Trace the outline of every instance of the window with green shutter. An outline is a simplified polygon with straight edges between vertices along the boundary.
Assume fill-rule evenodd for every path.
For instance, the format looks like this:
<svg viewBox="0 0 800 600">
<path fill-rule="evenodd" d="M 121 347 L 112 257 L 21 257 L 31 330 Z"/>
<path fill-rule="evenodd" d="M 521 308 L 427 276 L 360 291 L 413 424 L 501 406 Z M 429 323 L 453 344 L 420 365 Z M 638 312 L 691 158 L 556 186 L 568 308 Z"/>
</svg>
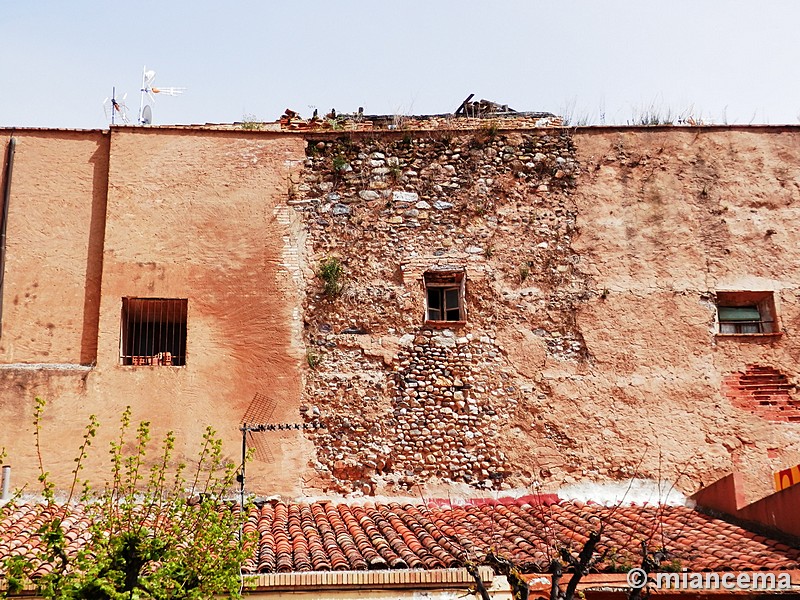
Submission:
<svg viewBox="0 0 800 600">
<path fill-rule="evenodd" d="M 777 331 L 775 316 L 775 307 L 772 291 L 763 292 L 743 291 L 741 292 L 717 292 L 717 312 L 720 334 L 756 334 L 773 333 Z"/>
</svg>

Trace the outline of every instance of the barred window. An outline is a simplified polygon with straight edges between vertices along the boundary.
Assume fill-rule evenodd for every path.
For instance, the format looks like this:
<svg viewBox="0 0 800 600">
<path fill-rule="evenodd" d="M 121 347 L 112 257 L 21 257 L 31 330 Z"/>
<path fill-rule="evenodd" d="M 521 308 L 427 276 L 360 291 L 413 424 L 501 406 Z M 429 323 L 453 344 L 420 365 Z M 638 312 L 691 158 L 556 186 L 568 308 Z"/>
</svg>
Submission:
<svg viewBox="0 0 800 600">
<path fill-rule="evenodd" d="M 143 298 L 127 297 L 122 299 L 122 309 L 120 343 L 120 356 L 121 364 L 135 366 L 184 366 L 186 362 L 186 348 L 188 299 Z"/>
</svg>

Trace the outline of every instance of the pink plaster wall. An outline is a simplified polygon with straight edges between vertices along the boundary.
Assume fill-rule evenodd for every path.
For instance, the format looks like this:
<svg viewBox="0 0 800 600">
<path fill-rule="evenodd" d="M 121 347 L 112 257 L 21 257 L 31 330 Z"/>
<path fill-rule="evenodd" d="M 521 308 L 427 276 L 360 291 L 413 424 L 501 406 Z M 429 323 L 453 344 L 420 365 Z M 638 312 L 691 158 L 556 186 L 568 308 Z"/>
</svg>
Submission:
<svg viewBox="0 0 800 600">
<path fill-rule="evenodd" d="M 0 343 L 0 361 L 7 363 L 70 363 L 91 364 L 95 359 L 102 242 L 104 229 L 108 163 L 108 134 L 97 131 L 6 131 L 0 131 L 0 150 L 5 160 L 9 137 L 16 137 L 16 146 L 7 229 L 7 256 L 3 295 L 3 328 Z"/>
<path fill-rule="evenodd" d="M 18 134 L 10 220 L 2 362 L 93 363 L 95 368 L 2 369 L 4 397 L 0 405 L 0 419 L 15 426 L 0 429 L 0 445 L 7 448 L 16 484 L 35 479 L 36 463 L 30 425 L 34 395 L 48 399 L 43 432 L 45 462 L 61 485 L 65 485 L 87 415 L 97 414 L 102 424 L 97 451 L 86 472 L 101 469 L 106 445 L 126 404 L 134 407 L 133 419 L 151 421 L 155 439 L 170 429 L 178 431 L 179 457 L 193 459 L 205 426 L 211 424 L 226 441 L 226 455 L 239 461 L 239 422 L 256 392 L 276 399 L 275 420 L 297 420 L 304 353 L 299 344 L 297 257 L 286 244 L 297 236 L 284 203 L 289 172 L 302 157 L 302 140 L 264 135 L 149 131 L 123 128 L 111 132 Z M 119 365 L 120 310 L 123 296 L 189 298 L 186 367 L 132 367 Z M 276 464 L 253 464 L 248 486 L 295 490 L 307 459 L 303 434 L 274 436 Z M 90 299 L 94 320 L 84 317 Z"/>
<path fill-rule="evenodd" d="M 742 520 L 753 522 L 800 538 L 800 514 L 797 509 L 800 504 L 800 486 L 794 486 L 767 496 L 758 501 L 749 504 L 745 501 L 742 476 L 738 473 L 733 473 L 696 492 L 692 498 L 700 506 L 722 512 Z"/>
</svg>

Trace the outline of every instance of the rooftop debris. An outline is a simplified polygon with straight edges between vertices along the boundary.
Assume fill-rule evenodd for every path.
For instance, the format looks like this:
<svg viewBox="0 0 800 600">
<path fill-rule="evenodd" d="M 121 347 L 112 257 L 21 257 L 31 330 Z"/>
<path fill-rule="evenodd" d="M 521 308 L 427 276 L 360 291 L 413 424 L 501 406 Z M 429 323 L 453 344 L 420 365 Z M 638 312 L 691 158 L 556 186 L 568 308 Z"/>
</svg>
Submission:
<svg viewBox="0 0 800 600">
<path fill-rule="evenodd" d="M 338 113 L 334 107 L 321 118 L 315 108 L 311 119 L 305 119 L 297 112 L 287 107 L 280 119 L 280 129 L 285 130 L 300 131 L 304 130 L 331 131 L 400 130 L 409 129 L 470 129 L 480 126 L 480 121 L 487 119 L 502 119 L 505 127 L 518 128 L 562 127 L 563 119 L 549 112 L 519 112 L 508 106 L 484 99 L 471 103 L 474 94 L 470 94 L 459 106 L 454 113 L 427 115 L 365 115 L 363 107 L 359 107 L 356 113 Z"/>
<path fill-rule="evenodd" d="M 475 94 L 470 94 L 461 104 L 454 114 L 457 116 L 478 117 L 484 118 L 502 116 L 520 113 L 507 105 L 501 105 L 492 101 L 483 99 L 475 102 L 470 102 Z"/>
</svg>

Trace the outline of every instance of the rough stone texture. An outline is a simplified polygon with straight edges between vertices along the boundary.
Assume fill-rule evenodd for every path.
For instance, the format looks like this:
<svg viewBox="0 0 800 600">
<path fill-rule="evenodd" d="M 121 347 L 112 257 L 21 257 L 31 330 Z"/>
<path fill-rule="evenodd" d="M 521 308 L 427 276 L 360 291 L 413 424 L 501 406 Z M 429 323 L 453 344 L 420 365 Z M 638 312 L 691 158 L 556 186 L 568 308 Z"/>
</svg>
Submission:
<svg viewBox="0 0 800 600">
<path fill-rule="evenodd" d="M 720 392 L 721 377 L 750 363 L 771 364 L 796 378 L 791 331 L 796 321 L 796 259 L 790 227 L 797 210 L 797 156 L 785 131 L 635 130 L 585 130 L 574 135 L 546 133 L 455 136 L 351 137 L 310 140 L 304 177 L 299 183 L 313 257 L 339 256 L 348 272 L 345 291 L 338 299 L 308 296 L 306 338 L 322 357 L 306 388 L 307 400 L 335 423 L 344 414 L 351 428 L 315 435 L 320 466 L 364 491 L 423 482 L 465 480 L 477 486 L 561 485 L 579 480 L 623 479 L 635 474 L 679 480 L 681 489 L 692 490 L 736 468 L 748 473 L 752 496 L 768 492 L 772 470 L 797 461 L 799 433 L 794 425 L 771 425 L 730 405 Z M 444 264 L 467 267 L 467 323 L 453 338 L 481 340 L 497 362 L 468 361 L 463 370 L 484 381 L 493 404 L 480 406 L 481 417 L 447 439 L 447 419 L 470 417 L 468 402 L 460 412 L 441 414 L 457 387 L 436 387 L 437 369 L 449 369 L 450 354 L 431 356 L 420 342 L 423 300 L 421 275 L 428 266 Z M 715 290 L 775 289 L 785 335 L 759 339 L 715 337 Z M 340 332 L 348 326 L 362 329 L 368 339 L 342 353 Z M 332 391 L 320 382 L 351 373 L 347 390 Z M 481 460 L 471 451 L 477 431 L 497 446 L 481 448 Z M 331 216 L 333 202 L 351 207 L 347 215 Z M 366 375 L 379 385 L 368 391 L 360 382 Z M 375 355 L 368 370 L 358 361 Z M 362 397 L 371 409 L 359 415 Z M 405 350 L 390 358 L 395 343 Z M 474 387 L 464 398 L 480 398 Z"/>
<path fill-rule="evenodd" d="M 512 323 L 526 330 L 540 354 L 583 363 L 586 350 L 574 320 L 573 304 L 587 294 L 587 278 L 574 270 L 575 256 L 569 245 L 577 217 L 570 196 L 578 170 L 571 138 L 567 132 L 509 133 L 483 130 L 457 135 L 402 134 L 391 136 L 308 140 L 306 168 L 295 189 L 309 229 L 310 254 L 320 260 L 333 256 L 342 262 L 347 273 L 340 297 L 309 296 L 305 307 L 307 342 L 318 363 L 307 379 L 306 400 L 330 427 L 313 435 L 318 448 L 319 467 L 327 469 L 342 488 L 373 492 L 385 485 L 409 488 L 420 482 L 461 482 L 484 488 L 508 487 L 507 478 L 521 473 L 508 459 L 501 437 L 518 416 L 521 397 L 535 392 L 536 384 L 512 370 L 496 332 Z M 449 266 L 467 271 L 466 324 L 455 329 L 433 330 L 424 328 L 422 275 L 427 268 Z M 363 342 L 344 332 L 350 329 L 360 331 Z"/>
<path fill-rule="evenodd" d="M 796 331 L 800 322 L 800 253 L 794 226 L 798 222 L 799 134 L 795 128 L 619 128 L 500 130 L 484 126 L 474 131 L 416 131 L 306 134 L 188 129 L 114 129 L 112 133 L 23 131 L 18 136 L 4 296 L 0 418 L 15 427 L 0 430 L 0 446 L 8 447 L 15 483 L 34 482 L 36 469 L 28 422 L 35 393 L 49 399 L 45 458 L 62 483 L 67 478 L 85 417 L 96 412 L 109 427 L 126 404 L 134 404 L 134 419 L 152 419 L 158 433 L 174 427 L 189 454 L 204 424 L 212 422 L 223 435 L 229 457 L 239 458 L 239 424 L 257 396 L 275 401 L 274 421 L 325 420 L 328 430 L 272 434 L 267 443 L 276 462 L 253 462 L 247 487 L 260 493 L 404 493 L 419 483 L 430 494 L 566 484 L 642 477 L 676 479 L 681 490 L 692 491 L 737 468 L 746 473 L 751 499 L 770 490 L 773 472 L 800 462 L 799 424 L 769 421 L 729 401 L 722 381 L 754 364 L 781 372 L 789 387 L 798 383 Z M 134 368 L 119 366 L 120 301 L 123 296 L 190 298 L 187 367 Z M 783 334 L 758 337 L 715 336 L 715 293 L 748 290 L 773 290 Z M 432 266 L 466 269 L 466 323 L 447 329 L 425 327 L 423 273 Z M 326 295 L 316 270 L 330 256 L 345 268 L 340 294 Z M 22 368 L 18 363 L 69 363 L 68 368 Z"/>
</svg>

